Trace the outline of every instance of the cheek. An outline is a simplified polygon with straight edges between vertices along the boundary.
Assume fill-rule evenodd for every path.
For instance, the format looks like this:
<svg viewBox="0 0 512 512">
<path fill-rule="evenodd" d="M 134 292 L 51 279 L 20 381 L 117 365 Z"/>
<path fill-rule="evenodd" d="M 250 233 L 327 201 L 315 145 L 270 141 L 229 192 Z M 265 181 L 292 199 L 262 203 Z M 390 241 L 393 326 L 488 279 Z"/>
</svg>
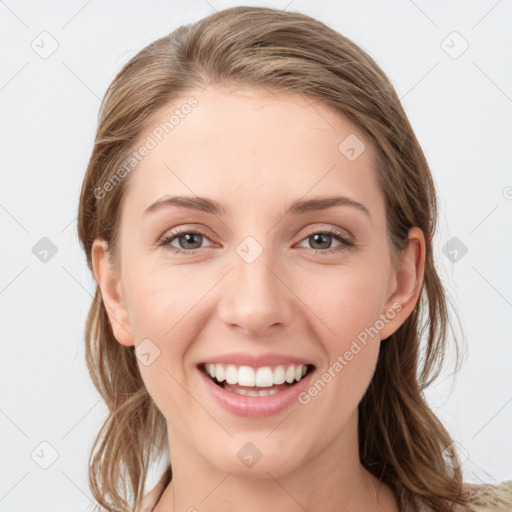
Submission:
<svg viewBox="0 0 512 512">
<path fill-rule="evenodd" d="M 317 325 L 316 333 L 326 357 L 325 365 L 319 369 L 314 389 L 304 399 L 304 403 L 318 395 L 323 395 L 324 404 L 329 403 L 335 414 L 343 415 L 355 408 L 362 397 L 372 378 L 377 361 L 380 347 L 380 339 L 378 326 L 382 305 L 382 292 L 379 282 L 378 276 L 372 274 L 370 269 L 345 268 L 337 273 L 330 271 L 328 285 L 323 288 L 323 293 L 310 293 L 308 306 L 316 313 L 315 325 Z M 316 278 L 309 283 L 304 283 L 303 293 L 315 283 L 318 291 L 320 281 Z M 314 317 L 310 315 L 311 323 Z"/>
<path fill-rule="evenodd" d="M 376 367 L 380 346 L 380 336 L 375 324 L 379 317 L 380 307 L 379 295 L 372 286 L 371 280 L 347 280 L 340 280 L 338 288 L 331 283 L 328 301 L 328 308 L 324 309 L 322 319 L 334 332 L 319 325 L 317 333 L 326 360 L 307 389 L 299 398 L 299 402 L 310 411 L 308 415 L 312 424 L 312 432 L 321 429 L 324 433 L 325 438 L 321 443 L 338 435 L 341 429 L 355 412 L 371 381 Z"/>
<path fill-rule="evenodd" d="M 144 343 L 148 350 L 137 350 L 139 370 L 146 387 L 156 405 L 165 417 L 172 417 L 172 413 L 189 400 L 184 388 L 188 376 L 184 363 L 187 352 L 192 342 L 198 335 L 198 325 L 194 323 L 193 305 L 201 295 L 190 293 L 181 294 L 175 287 L 182 284 L 173 279 L 172 284 L 161 279 L 153 279 L 150 275 L 138 282 L 138 292 L 133 296 L 130 304 L 133 336 L 138 343 Z M 140 355 L 149 351 L 150 364 Z"/>
<path fill-rule="evenodd" d="M 183 398 L 181 394 L 184 390 L 179 383 L 184 383 L 187 377 L 184 366 L 187 351 L 201 331 L 201 324 L 198 317 L 201 311 L 201 299 L 212 285 L 208 280 L 202 279 L 200 273 L 194 273 L 184 267 L 166 268 L 137 265 L 133 264 L 130 268 L 126 264 L 125 284 L 131 329 L 136 345 L 142 344 L 137 350 L 139 368 L 146 386 L 158 407 L 163 411 Z M 141 353 L 150 353 L 145 359 Z"/>
<path fill-rule="evenodd" d="M 206 276 L 183 265 L 170 266 L 161 263 L 157 264 L 141 260 L 138 265 L 133 260 L 126 275 L 129 314 L 134 333 L 140 338 L 151 338 L 161 345 L 160 349 L 165 350 L 164 339 L 166 344 L 173 339 L 173 347 L 180 348 L 175 342 L 183 337 L 176 335 L 185 328 L 190 329 L 195 312 L 196 307 L 213 283 L 213 277 Z"/>
<path fill-rule="evenodd" d="M 305 297 L 305 301 L 318 318 L 316 322 L 324 325 L 321 337 L 327 344 L 332 352 L 343 350 L 349 342 L 368 330 L 375 334 L 370 328 L 375 326 L 381 312 L 383 292 L 379 276 L 374 274 L 372 269 L 352 266 L 329 271 L 319 275 L 310 275 L 301 285 L 301 295 Z M 374 338 L 368 335 L 369 340 Z M 359 337 L 364 338 L 364 334 Z"/>
</svg>

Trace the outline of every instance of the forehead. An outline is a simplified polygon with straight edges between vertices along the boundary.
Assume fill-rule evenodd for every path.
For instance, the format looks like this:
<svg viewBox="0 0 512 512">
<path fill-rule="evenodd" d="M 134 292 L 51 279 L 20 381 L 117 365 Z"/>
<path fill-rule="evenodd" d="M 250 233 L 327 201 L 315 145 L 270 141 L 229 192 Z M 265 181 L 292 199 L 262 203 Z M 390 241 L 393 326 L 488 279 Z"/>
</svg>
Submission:
<svg viewBox="0 0 512 512">
<path fill-rule="evenodd" d="M 366 203 L 369 209 L 383 211 L 384 205 L 376 180 L 376 166 L 373 149 L 369 140 L 353 123 L 326 104 L 303 94 L 288 92 L 278 92 L 253 88 L 226 88 L 211 85 L 203 91 L 194 90 L 160 109 L 152 118 L 147 127 L 139 136 L 134 147 L 151 146 L 132 172 L 125 199 L 131 209 L 142 212 L 149 204 L 165 194 L 211 196 L 224 203 L 237 204 L 242 208 L 251 204 L 279 208 L 282 201 L 289 203 L 304 195 L 331 195 L 338 193 Z"/>
</svg>

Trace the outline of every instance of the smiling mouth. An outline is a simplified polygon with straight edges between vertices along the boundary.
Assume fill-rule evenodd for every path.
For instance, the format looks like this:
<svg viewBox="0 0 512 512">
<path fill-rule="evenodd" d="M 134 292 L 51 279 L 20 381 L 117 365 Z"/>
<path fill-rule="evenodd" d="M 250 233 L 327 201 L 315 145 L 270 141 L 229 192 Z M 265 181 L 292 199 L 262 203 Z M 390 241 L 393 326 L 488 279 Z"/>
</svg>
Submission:
<svg viewBox="0 0 512 512">
<path fill-rule="evenodd" d="M 280 365 L 274 368 L 266 367 L 256 369 L 245 366 L 238 367 L 234 365 L 221 365 L 215 364 L 211 365 L 203 363 L 198 367 L 213 383 L 227 391 L 245 396 L 258 397 L 273 395 L 292 387 L 313 371 L 315 367 L 311 364 L 303 365 Z"/>
</svg>

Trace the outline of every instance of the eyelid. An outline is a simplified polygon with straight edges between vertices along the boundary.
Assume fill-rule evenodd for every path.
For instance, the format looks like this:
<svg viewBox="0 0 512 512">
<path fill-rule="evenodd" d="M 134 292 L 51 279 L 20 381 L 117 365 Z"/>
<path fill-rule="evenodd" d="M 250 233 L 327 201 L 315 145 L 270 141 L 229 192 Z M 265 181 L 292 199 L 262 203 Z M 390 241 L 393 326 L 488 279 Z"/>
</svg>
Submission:
<svg viewBox="0 0 512 512">
<path fill-rule="evenodd" d="M 157 242 L 163 239 L 171 236 L 175 236 L 183 234 L 193 233 L 195 232 L 200 234 L 209 239 L 214 238 L 210 235 L 211 231 L 203 225 L 191 223 L 193 224 L 180 224 L 170 228 L 168 228 L 158 237 Z"/>
<path fill-rule="evenodd" d="M 168 246 L 172 248 L 171 250 L 175 250 L 175 252 L 185 252 L 191 254 L 195 253 L 196 251 L 200 251 L 205 248 L 187 250 L 175 247 L 170 245 L 170 242 L 176 240 L 180 236 L 186 234 L 197 234 L 210 241 L 212 241 L 210 236 L 206 233 L 207 229 L 202 227 L 201 228 L 191 227 L 188 225 L 177 226 L 177 227 L 166 230 L 163 235 L 159 237 L 156 243 L 157 246 Z"/>
<path fill-rule="evenodd" d="M 339 245 L 328 249 L 324 249 L 302 248 L 309 252 L 328 254 L 336 253 L 344 249 L 350 249 L 358 246 L 354 238 L 347 230 L 332 225 L 327 228 L 321 228 L 317 226 L 311 226 L 306 229 L 297 243 L 304 241 L 313 234 L 327 234 L 338 240 Z M 208 247 L 187 250 L 172 246 L 171 245 L 180 235 L 187 234 L 197 234 L 210 241 L 210 236 L 203 231 L 208 231 L 205 227 L 197 228 L 192 225 L 180 225 L 165 232 L 157 241 L 157 246 L 168 246 L 170 251 L 176 254 L 187 254 L 192 255 L 202 251 Z"/>
<path fill-rule="evenodd" d="M 306 228 L 304 236 L 298 241 L 302 241 L 306 237 L 312 234 L 319 233 L 326 233 L 341 236 L 343 236 L 348 239 L 355 244 L 355 240 L 352 234 L 348 230 L 334 226 L 330 225 L 329 227 L 324 228 L 316 226 L 313 226 L 309 228 Z"/>
</svg>

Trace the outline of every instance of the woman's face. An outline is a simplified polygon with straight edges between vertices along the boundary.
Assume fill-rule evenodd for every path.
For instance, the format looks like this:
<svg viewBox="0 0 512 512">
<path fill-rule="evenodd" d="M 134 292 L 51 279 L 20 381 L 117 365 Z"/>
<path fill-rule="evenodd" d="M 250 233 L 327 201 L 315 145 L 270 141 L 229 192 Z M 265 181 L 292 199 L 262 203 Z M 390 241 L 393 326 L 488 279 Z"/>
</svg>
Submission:
<svg viewBox="0 0 512 512">
<path fill-rule="evenodd" d="M 108 265 L 99 239 L 93 249 L 94 268 L 117 340 L 124 345 L 136 345 L 140 371 L 151 396 L 167 420 L 171 461 L 249 477 L 277 476 L 299 469 L 339 448 L 348 457 L 357 456 L 357 407 L 375 371 L 380 341 L 396 331 L 415 305 L 421 280 L 425 244 L 420 231 L 413 229 L 400 268 L 393 268 L 386 236 L 385 200 L 377 184 L 374 153 L 367 138 L 347 120 L 320 102 L 292 93 L 270 94 L 250 87 L 233 90 L 211 86 L 202 91 L 194 91 L 159 112 L 134 146 L 149 148 L 131 173 L 123 203 L 118 247 L 118 272 Z M 205 362 L 230 381 L 231 392 L 218 385 L 204 371 Z M 301 363 L 309 371 L 299 383 L 273 384 L 302 371 Z M 271 389 L 278 392 L 264 396 L 247 396 L 243 393 Z M 165 199 L 183 197 L 182 205 Z M 328 203 L 319 199 L 339 198 Z"/>
</svg>

